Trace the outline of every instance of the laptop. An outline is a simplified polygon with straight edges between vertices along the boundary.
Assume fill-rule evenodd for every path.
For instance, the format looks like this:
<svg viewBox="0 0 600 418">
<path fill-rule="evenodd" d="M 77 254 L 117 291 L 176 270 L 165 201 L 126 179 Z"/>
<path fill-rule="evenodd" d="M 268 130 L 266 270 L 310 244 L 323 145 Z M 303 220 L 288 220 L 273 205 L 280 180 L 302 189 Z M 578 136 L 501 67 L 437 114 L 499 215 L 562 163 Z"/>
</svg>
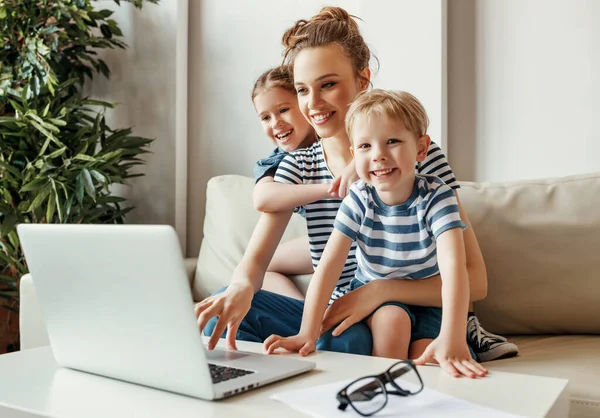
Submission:
<svg viewBox="0 0 600 418">
<path fill-rule="evenodd" d="M 177 235 L 172 227 L 163 225 L 111 225 L 19 224 L 17 229 L 46 325 L 54 356 L 58 364 L 65 367 L 208 400 L 224 398 L 311 370 L 316 366 L 313 362 L 279 356 L 216 349 L 207 352 L 196 321 L 192 296 Z"/>
</svg>

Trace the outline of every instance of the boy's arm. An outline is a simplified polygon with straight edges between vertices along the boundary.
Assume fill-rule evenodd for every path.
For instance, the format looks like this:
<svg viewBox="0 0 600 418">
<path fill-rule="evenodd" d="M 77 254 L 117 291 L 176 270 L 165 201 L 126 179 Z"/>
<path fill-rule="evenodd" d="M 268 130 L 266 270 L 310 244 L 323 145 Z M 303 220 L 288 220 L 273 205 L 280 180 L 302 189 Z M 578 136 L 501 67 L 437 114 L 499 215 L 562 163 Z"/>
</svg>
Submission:
<svg viewBox="0 0 600 418">
<path fill-rule="evenodd" d="M 429 362 L 437 361 L 446 372 L 455 377 L 462 375 L 473 378 L 487 374 L 487 370 L 482 366 L 472 359 L 466 340 L 466 329 L 469 294 L 467 273 L 463 237 L 460 228 L 452 228 L 438 234 L 436 239 L 438 264 L 442 278 L 442 294 L 443 304 L 441 329 L 437 338 L 429 345 L 421 356 L 413 361 L 418 365 L 423 365 Z"/>
<path fill-rule="evenodd" d="M 454 228 L 441 233 L 437 238 L 437 250 L 438 264 L 442 281 L 442 327 L 439 335 L 453 339 L 457 338 L 465 342 L 466 330 L 466 320 L 468 312 L 469 296 L 469 285 L 463 236 L 460 228 Z"/>
<path fill-rule="evenodd" d="M 353 241 L 335 228 L 330 236 L 311 282 L 307 291 L 300 331 L 296 336 L 284 338 L 274 335 L 270 336 L 264 343 L 266 352 L 271 355 L 277 348 L 283 348 L 289 351 L 299 351 L 301 355 L 306 355 L 313 351 L 320 332 L 322 319 L 333 290 L 342 272 Z"/>
<path fill-rule="evenodd" d="M 263 178 L 254 186 L 253 197 L 254 205 L 257 210 L 263 212 L 277 212 L 291 210 L 297 207 L 323 199 L 330 198 L 328 191 L 330 186 L 329 184 L 290 184 L 278 183 L 274 181 L 273 177 L 268 176 Z"/>
<path fill-rule="evenodd" d="M 336 284 L 342 272 L 352 245 L 352 240 L 335 228 L 329 238 L 314 276 L 311 280 L 307 293 L 300 333 L 308 336 L 316 341 L 318 338 L 322 320 L 325 311 Z"/>
</svg>

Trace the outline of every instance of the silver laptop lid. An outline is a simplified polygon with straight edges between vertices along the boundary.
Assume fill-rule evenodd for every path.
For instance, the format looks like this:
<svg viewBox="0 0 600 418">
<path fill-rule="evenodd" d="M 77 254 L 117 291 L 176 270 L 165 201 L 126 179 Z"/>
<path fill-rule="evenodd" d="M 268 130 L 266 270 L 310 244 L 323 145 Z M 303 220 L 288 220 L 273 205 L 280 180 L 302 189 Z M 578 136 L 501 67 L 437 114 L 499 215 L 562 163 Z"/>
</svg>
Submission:
<svg viewBox="0 0 600 418">
<path fill-rule="evenodd" d="M 20 224 L 17 229 L 44 317 L 55 358 L 59 365 L 207 399 L 214 398 L 211 378 L 206 364 L 201 334 L 198 329 L 193 309 L 193 301 L 177 236 L 172 227 L 159 225 L 70 225 Z"/>
</svg>

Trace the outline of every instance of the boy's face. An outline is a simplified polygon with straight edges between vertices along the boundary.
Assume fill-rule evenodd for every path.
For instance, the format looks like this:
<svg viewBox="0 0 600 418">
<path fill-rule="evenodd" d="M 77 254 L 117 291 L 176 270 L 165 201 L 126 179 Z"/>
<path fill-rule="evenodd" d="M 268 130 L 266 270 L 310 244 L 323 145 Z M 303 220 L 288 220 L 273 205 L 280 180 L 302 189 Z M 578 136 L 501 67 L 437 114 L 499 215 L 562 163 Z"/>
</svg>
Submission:
<svg viewBox="0 0 600 418">
<path fill-rule="evenodd" d="M 359 114 L 354 120 L 352 132 L 352 148 L 357 173 L 361 179 L 375 187 L 380 198 L 388 205 L 395 205 L 403 203 L 409 198 L 413 188 L 415 176 L 415 162 L 425 160 L 430 140 L 427 135 L 417 138 L 416 134 L 408 130 L 402 121 L 393 120 L 385 116 L 373 115 L 368 119 L 365 115 Z"/>
<path fill-rule="evenodd" d="M 260 120 L 264 132 L 273 142 L 277 146 L 287 152 L 290 152 L 296 149 L 306 147 L 316 140 L 315 132 L 310 125 L 304 118 L 299 110 L 296 96 L 293 93 L 278 87 L 269 89 L 257 95 L 254 99 L 254 104 Z"/>
</svg>

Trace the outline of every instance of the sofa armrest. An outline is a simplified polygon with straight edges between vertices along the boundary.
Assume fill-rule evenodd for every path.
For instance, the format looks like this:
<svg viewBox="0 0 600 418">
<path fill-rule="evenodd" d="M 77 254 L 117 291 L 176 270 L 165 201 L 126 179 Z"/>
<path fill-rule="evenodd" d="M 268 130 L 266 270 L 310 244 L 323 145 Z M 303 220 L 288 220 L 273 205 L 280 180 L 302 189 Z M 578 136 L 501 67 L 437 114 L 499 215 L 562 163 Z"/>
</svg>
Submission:
<svg viewBox="0 0 600 418">
<path fill-rule="evenodd" d="M 19 316 L 20 326 L 20 340 L 21 350 L 29 349 L 49 345 L 50 343 L 43 317 L 36 295 L 32 279 L 30 274 L 26 274 L 21 278 L 20 285 L 20 312 Z"/>
</svg>

